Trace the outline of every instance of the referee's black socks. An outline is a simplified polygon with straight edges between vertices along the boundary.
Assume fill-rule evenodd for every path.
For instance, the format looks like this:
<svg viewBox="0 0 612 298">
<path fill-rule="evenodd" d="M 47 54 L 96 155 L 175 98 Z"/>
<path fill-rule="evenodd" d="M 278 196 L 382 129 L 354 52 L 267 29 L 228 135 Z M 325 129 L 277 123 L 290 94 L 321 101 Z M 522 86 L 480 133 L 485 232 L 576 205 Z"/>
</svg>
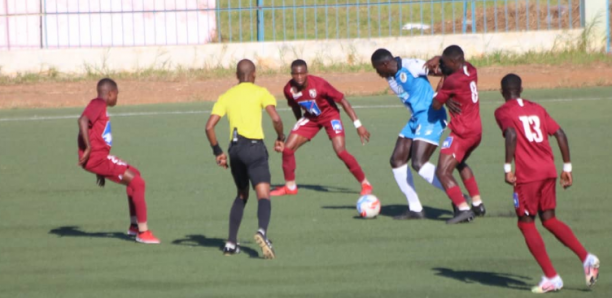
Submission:
<svg viewBox="0 0 612 298">
<path fill-rule="evenodd" d="M 259 228 L 264 230 L 263 231 L 267 233 L 267 229 L 270 221 L 271 213 L 271 202 L 269 198 L 262 198 L 258 199 L 258 212 L 257 212 L 259 224 Z"/>
<path fill-rule="evenodd" d="M 243 217 L 243 213 L 246 202 L 239 197 L 236 197 L 231 208 L 230 213 L 229 236 L 228 241 L 229 241 L 235 244 L 237 243 L 237 237 L 239 226 L 240 228 L 241 221 Z"/>
</svg>

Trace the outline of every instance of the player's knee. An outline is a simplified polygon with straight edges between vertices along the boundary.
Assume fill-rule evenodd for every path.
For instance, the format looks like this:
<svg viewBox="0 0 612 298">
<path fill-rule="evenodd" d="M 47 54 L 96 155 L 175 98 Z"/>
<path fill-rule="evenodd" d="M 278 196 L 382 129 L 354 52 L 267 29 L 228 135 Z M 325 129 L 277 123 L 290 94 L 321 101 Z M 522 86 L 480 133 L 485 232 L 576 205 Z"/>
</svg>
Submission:
<svg viewBox="0 0 612 298">
<path fill-rule="evenodd" d="M 445 168 L 442 166 L 438 166 L 435 173 L 439 180 L 441 177 L 445 177 L 447 174 Z"/>
<path fill-rule="evenodd" d="M 135 176 L 141 176 L 141 174 L 139 170 L 135 167 L 131 166 L 129 166 L 128 170 L 131 171 L 134 175 Z"/>
<path fill-rule="evenodd" d="M 518 217 L 518 222 L 521 223 L 533 223 L 534 219 L 533 217 L 529 216 L 522 216 Z M 519 227 L 520 229 L 520 226 Z"/>
<path fill-rule="evenodd" d="M 283 151 L 282 150 L 282 155 L 285 156 L 287 156 L 294 155 L 295 151 L 293 148 L 291 148 L 285 147 Z"/>
<path fill-rule="evenodd" d="M 404 159 L 394 154 L 390 158 L 390 164 L 393 169 L 398 168 L 403 166 L 407 164 L 407 160 Z"/>
<path fill-rule="evenodd" d="M 248 186 L 246 189 L 242 189 L 238 190 L 237 196 L 241 199 L 246 203 L 249 197 L 249 193 Z"/>
<path fill-rule="evenodd" d="M 419 172 L 421 168 L 425 163 L 425 161 L 418 159 L 413 159 L 411 165 L 414 170 L 418 172 Z"/>
<path fill-rule="evenodd" d="M 141 190 L 146 188 L 146 184 L 143 178 L 139 176 L 135 176 L 131 181 L 129 185 L 130 186 L 137 190 Z"/>
<path fill-rule="evenodd" d="M 556 223 L 556 218 L 554 214 L 543 212 L 544 213 L 540 214 L 540 218 L 542 222 L 542 224 L 546 229 L 550 229 L 554 224 L 555 221 Z"/>
</svg>

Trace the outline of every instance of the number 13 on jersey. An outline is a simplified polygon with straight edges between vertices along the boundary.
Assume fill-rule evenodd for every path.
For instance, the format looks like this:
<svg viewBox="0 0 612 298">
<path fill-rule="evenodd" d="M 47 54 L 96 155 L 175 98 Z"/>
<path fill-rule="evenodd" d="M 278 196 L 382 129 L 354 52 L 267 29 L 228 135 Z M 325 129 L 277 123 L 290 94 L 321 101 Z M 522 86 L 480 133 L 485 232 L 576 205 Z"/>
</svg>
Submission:
<svg viewBox="0 0 612 298">
<path fill-rule="evenodd" d="M 529 142 L 534 142 L 538 143 L 543 141 L 543 135 L 540 126 L 541 122 L 538 116 L 520 116 L 519 119 L 522 122 L 525 134 Z"/>
</svg>

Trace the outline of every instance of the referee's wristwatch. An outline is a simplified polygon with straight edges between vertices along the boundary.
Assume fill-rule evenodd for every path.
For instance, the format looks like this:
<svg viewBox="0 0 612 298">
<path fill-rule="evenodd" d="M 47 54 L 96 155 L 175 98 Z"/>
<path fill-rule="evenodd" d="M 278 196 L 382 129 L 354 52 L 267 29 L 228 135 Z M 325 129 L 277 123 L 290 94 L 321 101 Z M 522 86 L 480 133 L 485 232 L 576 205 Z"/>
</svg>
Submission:
<svg viewBox="0 0 612 298">
<path fill-rule="evenodd" d="M 284 142 L 286 138 L 285 135 L 281 135 L 277 137 L 277 141 L 279 141 Z"/>
</svg>

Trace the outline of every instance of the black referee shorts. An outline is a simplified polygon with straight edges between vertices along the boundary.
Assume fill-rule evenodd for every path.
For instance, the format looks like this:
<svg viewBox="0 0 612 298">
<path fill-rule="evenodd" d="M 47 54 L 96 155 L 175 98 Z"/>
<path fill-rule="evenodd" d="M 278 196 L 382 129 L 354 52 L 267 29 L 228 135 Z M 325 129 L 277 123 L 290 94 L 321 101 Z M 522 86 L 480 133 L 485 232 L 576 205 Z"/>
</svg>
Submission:
<svg viewBox="0 0 612 298">
<path fill-rule="evenodd" d="M 268 162 L 268 153 L 263 140 L 255 140 L 244 138 L 239 136 L 237 142 L 231 141 L 228 151 L 230 160 L 230 166 L 233 178 L 238 189 L 242 189 L 247 188 L 249 179 L 253 188 L 260 183 L 266 183 L 270 184 L 271 178 Z"/>
</svg>

